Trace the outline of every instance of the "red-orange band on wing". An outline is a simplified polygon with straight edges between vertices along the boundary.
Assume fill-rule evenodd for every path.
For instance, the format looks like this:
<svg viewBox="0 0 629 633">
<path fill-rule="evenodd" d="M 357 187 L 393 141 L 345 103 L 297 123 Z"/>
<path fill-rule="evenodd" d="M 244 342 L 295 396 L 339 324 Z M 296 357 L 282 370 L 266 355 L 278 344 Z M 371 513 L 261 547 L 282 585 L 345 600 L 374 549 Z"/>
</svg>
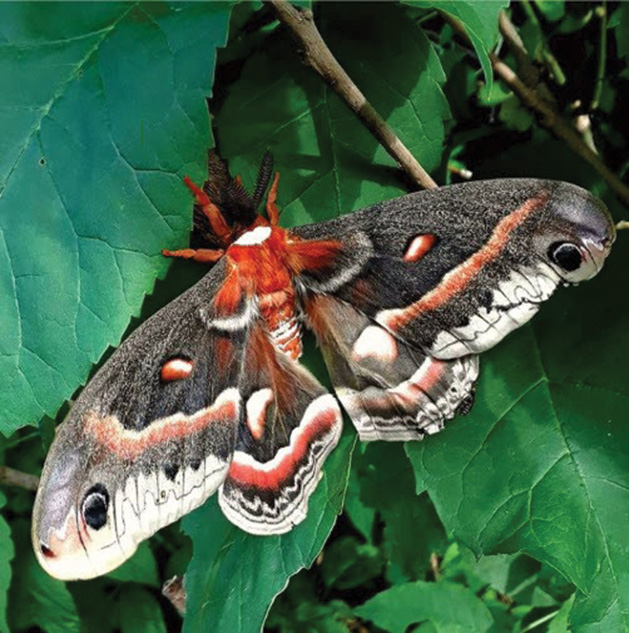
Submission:
<svg viewBox="0 0 629 633">
<path fill-rule="evenodd" d="M 299 429 L 290 445 L 281 449 L 273 460 L 265 464 L 254 465 L 239 462 L 236 454 L 230 466 L 228 477 L 238 486 L 249 487 L 271 491 L 282 487 L 283 483 L 291 478 L 297 470 L 299 465 L 305 458 L 312 444 L 317 438 L 325 435 L 331 431 L 339 419 L 339 411 L 332 408 L 326 408 L 309 420 L 304 428 Z"/>
<path fill-rule="evenodd" d="M 544 193 L 537 197 L 529 199 L 520 207 L 503 218 L 496 226 L 488 242 L 479 250 L 461 264 L 446 274 L 440 284 L 417 301 L 404 309 L 388 311 L 389 315 L 385 316 L 384 320 L 387 327 L 395 331 L 404 326 L 425 312 L 437 309 L 457 294 L 463 291 L 483 267 L 498 257 L 507 243 L 512 232 L 519 226 L 531 215 L 545 205 L 548 200 L 548 194 Z"/>
<path fill-rule="evenodd" d="M 86 417 L 85 431 L 95 439 L 97 443 L 124 459 L 134 459 L 150 448 L 163 444 L 171 440 L 179 439 L 201 431 L 213 424 L 220 423 L 236 424 L 239 419 L 239 397 L 236 389 L 228 389 L 220 395 L 212 406 L 189 416 L 180 413 L 157 420 L 141 431 L 126 429 L 115 416 L 101 417 L 92 412 Z M 235 393 L 227 395 L 227 391 Z"/>
</svg>

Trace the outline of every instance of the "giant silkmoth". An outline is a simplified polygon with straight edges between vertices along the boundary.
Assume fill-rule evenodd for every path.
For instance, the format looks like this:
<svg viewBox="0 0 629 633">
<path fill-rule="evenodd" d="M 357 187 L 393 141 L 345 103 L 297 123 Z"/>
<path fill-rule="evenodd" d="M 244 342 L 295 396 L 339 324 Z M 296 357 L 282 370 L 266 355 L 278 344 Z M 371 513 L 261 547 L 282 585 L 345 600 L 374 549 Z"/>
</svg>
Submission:
<svg viewBox="0 0 629 633">
<path fill-rule="evenodd" d="M 303 327 L 314 332 L 325 359 L 337 397 L 363 440 L 417 440 L 439 431 L 447 421 L 471 408 L 480 354 L 530 319 L 560 283 L 575 284 L 598 273 L 616 235 L 606 206 L 584 190 L 567 183 L 526 179 L 474 182 L 409 194 L 331 221 L 287 230 L 278 226 L 277 175 L 266 200 L 266 217 L 257 213 L 272 173 L 269 159 L 264 159 L 254 193 L 248 193 L 237 178 L 232 180 L 223 162 L 211 153 L 209 179 L 202 189 L 187 181 L 195 197 L 195 226 L 199 248 L 164 253 L 215 264 L 202 280 L 141 325 L 108 360 L 83 391 L 58 431 L 45 464 L 34 510 L 33 541 L 40 562 L 49 573 L 61 579 L 89 578 L 108 572 L 130 557 L 143 539 L 197 507 L 216 492 L 227 519 L 252 534 L 282 534 L 304 519 L 324 461 L 339 439 L 343 414 L 338 402 L 299 362 Z"/>
</svg>

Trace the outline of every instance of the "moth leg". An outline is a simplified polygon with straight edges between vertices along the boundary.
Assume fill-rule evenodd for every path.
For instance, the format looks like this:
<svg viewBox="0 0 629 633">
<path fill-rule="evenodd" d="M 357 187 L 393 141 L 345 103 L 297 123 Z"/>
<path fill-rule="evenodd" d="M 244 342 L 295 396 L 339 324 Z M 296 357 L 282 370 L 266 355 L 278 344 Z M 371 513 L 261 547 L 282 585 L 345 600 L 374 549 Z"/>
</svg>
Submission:
<svg viewBox="0 0 629 633">
<path fill-rule="evenodd" d="M 212 230 L 222 244 L 227 245 L 232 241 L 232 231 L 227 223 L 220 210 L 210 199 L 208 195 L 200 188 L 196 185 L 185 175 L 184 181 L 195 197 L 196 202 L 199 206 L 204 214 L 208 219 Z"/>
<path fill-rule="evenodd" d="M 279 182 L 279 172 L 275 172 L 274 179 L 268 194 L 265 208 L 268 219 L 272 225 L 276 225 L 279 223 L 280 213 L 276 204 L 278 186 Z"/>
<path fill-rule="evenodd" d="M 212 263 L 218 261 L 223 256 L 224 252 L 223 250 L 206 249 L 189 249 L 182 249 L 173 251 L 164 249 L 162 250 L 162 254 L 167 257 L 190 259 L 198 262 L 207 263 Z"/>
</svg>

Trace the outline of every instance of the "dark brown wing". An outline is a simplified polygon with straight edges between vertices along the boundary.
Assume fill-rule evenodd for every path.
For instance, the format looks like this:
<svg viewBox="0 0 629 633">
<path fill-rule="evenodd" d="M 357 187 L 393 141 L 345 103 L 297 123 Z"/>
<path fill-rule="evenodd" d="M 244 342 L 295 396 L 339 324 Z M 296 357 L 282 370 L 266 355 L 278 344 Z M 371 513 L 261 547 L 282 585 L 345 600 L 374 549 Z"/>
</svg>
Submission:
<svg viewBox="0 0 629 633">
<path fill-rule="evenodd" d="M 458 406 L 467 402 L 477 370 L 474 356 L 498 343 L 507 334 L 529 320 L 560 283 L 578 283 L 599 271 L 615 235 L 612 221 L 604 205 L 586 191 L 566 183 L 532 180 L 498 180 L 464 184 L 411 194 L 329 222 L 293 229 L 296 236 L 303 240 L 338 242 L 338 256 L 324 267 L 308 266 L 300 277 L 304 308 L 323 348 L 338 393 L 363 437 L 409 438 L 440 427 Z M 439 378 L 427 389 L 424 375 Z M 448 394 L 458 394 L 451 404 L 443 398 Z"/>
<path fill-rule="evenodd" d="M 277 352 L 261 324 L 255 324 L 247 342 L 239 388 L 243 397 L 244 416 L 229 473 L 220 490 L 219 502 L 226 516 L 233 522 L 249 532 L 257 534 L 276 534 L 286 532 L 305 518 L 309 499 L 321 476 L 321 470 L 324 460 L 337 443 L 342 429 L 342 416 L 337 402 L 308 371 L 296 362 Z"/>
</svg>

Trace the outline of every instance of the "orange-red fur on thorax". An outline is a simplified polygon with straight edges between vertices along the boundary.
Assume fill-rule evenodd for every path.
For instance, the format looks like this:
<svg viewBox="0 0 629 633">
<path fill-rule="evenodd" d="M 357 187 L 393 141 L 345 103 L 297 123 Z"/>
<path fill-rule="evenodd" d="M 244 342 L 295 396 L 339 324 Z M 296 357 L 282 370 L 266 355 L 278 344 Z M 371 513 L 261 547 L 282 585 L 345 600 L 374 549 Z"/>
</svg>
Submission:
<svg viewBox="0 0 629 633">
<path fill-rule="evenodd" d="M 237 284 L 250 297 L 256 297 L 262 319 L 269 333 L 278 332 L 282 327 L 293 322 L 297 325 L 298 314 L 293 283 L 295 258 L 291 256 L 291 245 L 295 242 L 287 231 L 279 227 L 270 225 L 260 217 L 255 224 L 256 227 L 265 226 L 270 229 L 270 236 L 259 244 L 245 245 L 234 243 L 226 250 L 226 258 L 231 265 L 235 278 L 231 281 Z M 300 357 L 302 349 L 300 332 L 298 330 L 281 342 L 286 346 L 281 350 L 293 359 Z"/>
<path fill-rule="evenodd" d="M 243 301 L 255 300 L 262 320 L 275 347 L 292 359 L 297 359 L 301 354 L 302 348 L 294 279 L 303 272 L 323 270 L 333 265 L 342 248 L 340 243 L 332 240 L 316 241 L 301 240 L 290 232 L 278 226 L 279 212 L 276 203 L 279 174 L 276 173 L 268 195 L 265 209 L 268 219 L 260 215 L 247 226 L 236 222 L 232 227 L 227 223 L 220 210 L 209 197 L 205 188 L 198 187 L 186 177 L 185 182 L 194 194 L 197 205 L 208 220 L 211 228 L 222 249 L 186 249 L 174 251 L 164 250 L 164 255 L 213 263 L 224 256 L 228 264 L 227 277 L 213 299 L 213 305 L 218 318 L 226 318 L 236 315 L 243 306 Z M 257 229 L 268 230 L 269 234 L 263 239 L 247 244 L 246 236 Z M 230 344 L 221 345 L 220 354 L 226 357 L 230 352 Z"/>
</svg>

